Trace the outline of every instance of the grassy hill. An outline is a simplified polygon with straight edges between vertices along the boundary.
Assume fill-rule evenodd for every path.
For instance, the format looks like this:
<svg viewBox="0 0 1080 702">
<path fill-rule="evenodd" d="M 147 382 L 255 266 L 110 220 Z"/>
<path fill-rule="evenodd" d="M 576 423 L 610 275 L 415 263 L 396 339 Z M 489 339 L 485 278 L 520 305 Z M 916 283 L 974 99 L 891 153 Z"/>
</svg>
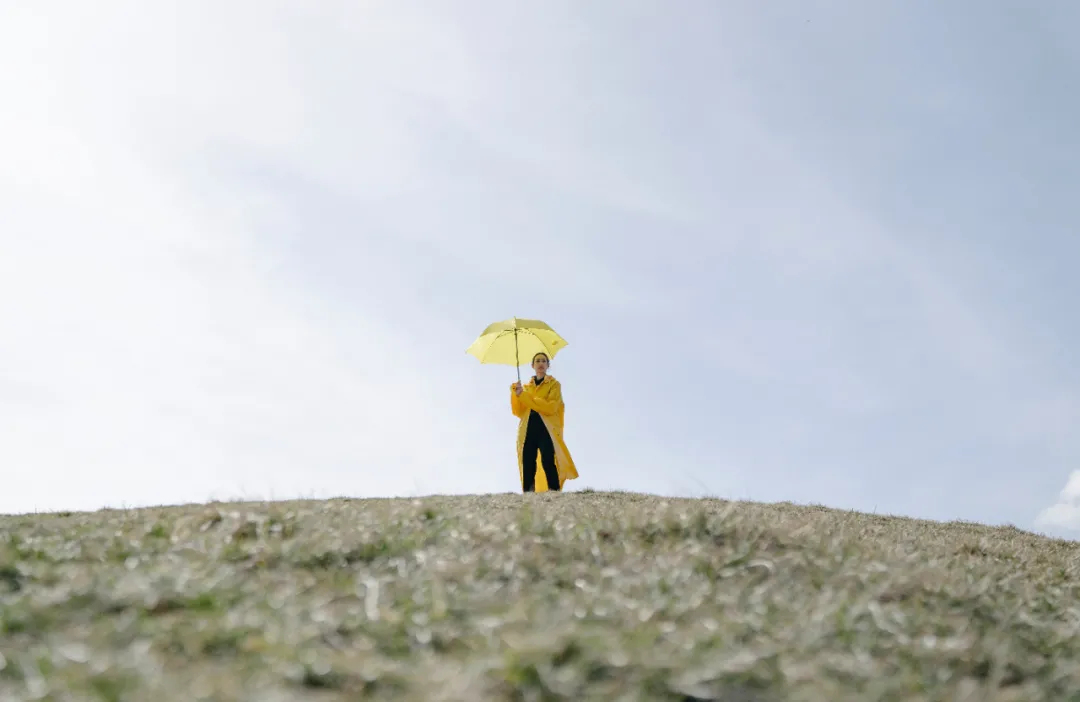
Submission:
<svg viewBox="0 0 1080 702">
<path fill-rule="evenodd" d="M 0 699 L 206 700 L 725 700 L 729 702 L 881 700 L 1003 701 L 1080 700 L 1080 545 L 1005 528 L 927 522 L 806 507 L 651 497 L 637 494 L 575 492 L 556 494 L 222 504 L 0 518 Z"/>
</svg>

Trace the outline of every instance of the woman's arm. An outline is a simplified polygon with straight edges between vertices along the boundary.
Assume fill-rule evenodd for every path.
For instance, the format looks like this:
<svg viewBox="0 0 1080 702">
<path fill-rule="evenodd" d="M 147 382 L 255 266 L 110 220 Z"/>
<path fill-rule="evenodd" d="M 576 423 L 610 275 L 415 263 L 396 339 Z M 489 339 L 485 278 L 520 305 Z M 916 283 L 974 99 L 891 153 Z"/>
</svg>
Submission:
<svg viewBox="0 0 1080 702">
<path fill-rule="evenodd" d="M 534 410 L 543 415 L 550 416 L 556 415 L 562 407 L 563 403 L 561 392 L 561 385 L 555 381 L 550 391 L 547 398 L 539 398 L 533 393 L 523 392 L 518 399 L 520 403 L 527 409 Z"/>
<path fill-rule="evenodd" d="M 511 408 L 513 415 L 520 418 L 529 410 L 521 403 L 521 398 L 525 396 L 524 392 L 519 396 L 515 391 L 516 383 L 511 385 L 510 392 Z"/>
</svg>

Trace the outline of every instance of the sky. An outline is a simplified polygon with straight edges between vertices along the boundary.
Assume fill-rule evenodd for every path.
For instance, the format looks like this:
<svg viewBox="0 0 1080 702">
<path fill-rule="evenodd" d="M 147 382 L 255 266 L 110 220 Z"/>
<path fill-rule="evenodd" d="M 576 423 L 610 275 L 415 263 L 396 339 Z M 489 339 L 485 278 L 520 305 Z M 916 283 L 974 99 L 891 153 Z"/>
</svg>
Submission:
<svg viewBox="0 0 1080 702">
<path fill-rule="evenodd" d="M 743 0 L 490 2 L 445 0 L 278 2 L 185 0 L 24 3 L 0 0 L 0 456 L 5 480 L 0 513 L 76 510 L 243 499 L 518 492 L 510 367 L 482 365 L 464 351 L 489 323 L 513 316 L 544 319 L 570 342 L 551 364 L 566 397 L 566 439 L 581 476 L 566 487 L 818 504 L 881 514 L 1005 524 L 1066 538 L 1080 538 L 1080 319 L 1075 264 L 1080 258 L 1080 93 L 1076 3 L 894 1 L 766 3 Z"/>
</svg>

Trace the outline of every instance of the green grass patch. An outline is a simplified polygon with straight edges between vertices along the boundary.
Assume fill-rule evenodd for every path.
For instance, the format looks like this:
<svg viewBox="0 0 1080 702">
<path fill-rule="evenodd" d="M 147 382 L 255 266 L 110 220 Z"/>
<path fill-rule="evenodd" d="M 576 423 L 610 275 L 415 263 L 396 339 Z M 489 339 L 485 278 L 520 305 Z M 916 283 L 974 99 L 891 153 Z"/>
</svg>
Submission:
<svg viewBox="0 0 1080 702">
<path fill-rule="evenodd" d="M 793 505 L 664 498 L 587 490 L 576 493 L 226 504 L 0 518 L 0 699 L 191 700 L 194 688 L 207 699 L 440 700 L 725 700 L 729 702 L 979 700 L 998 702 L 1080 700 L 1080 545 L 1003 527 L 921 521 Z"/>
</svg>

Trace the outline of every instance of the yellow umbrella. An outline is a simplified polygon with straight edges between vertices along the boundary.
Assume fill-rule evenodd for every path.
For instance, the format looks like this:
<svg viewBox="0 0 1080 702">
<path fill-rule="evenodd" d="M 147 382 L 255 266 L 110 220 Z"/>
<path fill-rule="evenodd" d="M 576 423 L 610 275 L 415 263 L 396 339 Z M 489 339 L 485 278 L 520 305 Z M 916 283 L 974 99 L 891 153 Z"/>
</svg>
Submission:
<svg viewBox="0 0 1080 702">
<path fill-rule="evenodd" d="M 512 365 L 517 368 L 519 383 L 521 378 L 520 373 L 521 359 L 532 359 L 536 353 L 544 352 L 552 359 L 560 349 L 568 345 L 566 341 L 548 325 L 540 320 L 512 318 L 490 324 L 466 351 L 483 363 L 489 364 Z"/>
</svg>

